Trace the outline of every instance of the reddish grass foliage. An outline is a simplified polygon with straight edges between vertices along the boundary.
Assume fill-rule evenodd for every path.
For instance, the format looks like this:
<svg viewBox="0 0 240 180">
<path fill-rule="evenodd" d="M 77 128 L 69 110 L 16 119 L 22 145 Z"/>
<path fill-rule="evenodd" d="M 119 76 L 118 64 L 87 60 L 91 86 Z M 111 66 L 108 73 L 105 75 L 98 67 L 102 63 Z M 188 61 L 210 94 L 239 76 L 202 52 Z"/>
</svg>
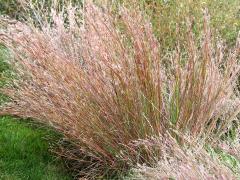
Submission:
<svg viewBox="0 0 240 180">
<path fill-rule="evenodd" d="M 141 12 L 128 10 L 123 7 L 117 17 L 105 10 L 100 8 L 91 3 L 86 3 L 83 15 L 84 23 L 79 22 L 79 16 L 75 16 L 77 10 L 72 7 L 67 8 L 67 18 L 63 12 L 52 11 L 51 16 L 36 26 L 30 23 L 12 22 L 2 18 L 1 22 L 5 25 L 0 34 L 0 42 L 8 47 L 13 57 L 10 62 L 14 68 L 17 76 L 9 85 L 0 90 L 12 100 L 1 107 L 1 115 L 9 114 L 24 117 L 30 117 L 41 122 L 49 124 L 65 135 L 74 145 L 75 149 L 88 157 L 87 159 L 76 155 L 74 151 L 68 150 L 65 155 L 78 161 L 90 161 L 90 167 L 97 172 L 106 167 L 112 170 L 125 170 L 137 163 L 145 163 L 151 165 L 157 162 L 161 156 L 161 145 L 151 149 L 146 145 L 134 143 L 139 140 L 148 140 L 152 137 L 164 137 L 167 132 L 177 138 L 181 144 L 186 142 L 178 134 L 187 134 L 193 139 L 191 144 L 201 139 L 208 140 L 213 143 L 221 134 L 225 132 L 240 110 L 239 101 L 235 88 L 240 66 L 237 61 L 240 47 L 238 42 L 234 50 L 230 50 L 226 53 L 223 44 L 212 45 L 211 40 L 211 34 L 208 23 L 208 14 L 205 15 L 204 30 L 201 45 L 197 46 L 189 26 L 188 46 L 184 52 L 178 48 L 173 52 L 169 52 L 167 65 L 161 57 L 159 43 L 154 36 L 151 25 Z"/>
</svg>

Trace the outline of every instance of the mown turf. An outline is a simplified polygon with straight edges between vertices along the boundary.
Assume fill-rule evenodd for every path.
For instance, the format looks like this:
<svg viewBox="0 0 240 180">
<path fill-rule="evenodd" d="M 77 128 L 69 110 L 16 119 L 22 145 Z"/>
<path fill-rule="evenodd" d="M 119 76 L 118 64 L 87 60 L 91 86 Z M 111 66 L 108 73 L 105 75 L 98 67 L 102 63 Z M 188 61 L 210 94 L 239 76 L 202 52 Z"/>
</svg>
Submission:
<svg viewBox="0 0 240 180">
<path fill-rule="evenodd" d="M 63 180 L 72 179 L 70 175 L 64 166 L 64 164 L 61 160 L 56 158 L 50 151 L 51 143 L 57 140 L 57 136 L 54 131 L 46 127 L 42 127 L 28 120 L 28 121 L 7 116 L 3 117 L 0 117 L 0 179 L 7 180 Z M 9 67 L 5 61 L 8 55 L 6 49 L 0 46 L 0 77 L 4 77 L 1 75 L 4 73 L 9 73 Z M 0 104 L 6 100 L 6 97 L 0 94 Z M 0 78 L 0 86 L 4 85 L 5 83 L 3 78 Z"/>
<path fill-rule="evenodd" d="M 64 168 L 63 162 L 53 156 L 49 151 L 50 143 L 49 139 L 53 139 L 55 134 L 46 128 L 37 128 L 30 124 L 26 122 L 22 122 L 18 119 L 16 119 L 9 117 L 2 117 L 0 121 L 0 179 L 31 179 L 38 180 L 47 179 L 51 180 L 58 179 L 71 179 Z"/>
</svg>

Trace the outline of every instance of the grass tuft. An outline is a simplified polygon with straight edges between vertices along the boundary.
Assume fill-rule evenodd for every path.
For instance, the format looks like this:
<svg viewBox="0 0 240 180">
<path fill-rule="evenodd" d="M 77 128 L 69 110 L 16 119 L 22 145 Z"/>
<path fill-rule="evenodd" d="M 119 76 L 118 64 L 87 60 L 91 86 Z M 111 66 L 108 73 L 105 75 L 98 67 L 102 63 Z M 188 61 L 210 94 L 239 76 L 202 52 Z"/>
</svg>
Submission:
<svg viewBox="0 0 240 180">
<path fill-rule="evenodd" d="M 161 145 L 168 134 L 175 139 L 180 146 L 189 146 L 193 147 L 206 144 L 214 145 L 228 129 L 240 111 L 240 102 L 236 88 L 238 75 L 240 68 L 238 61 L 240 49 L 240 44 L 238 39 L 235 48 L 226 50 L 225 46 L 221 41 L 214 43 L 209 23 L 209 16 L 207 10 L 204 11 L 203 30 L 200 42 L 195 41 L 191 19 L 187 23 L 187 41 L 184 52 L 180 47 L 180 42 L 176 41 L 176 47 L 174 51 L 167 52 L 163 60 L 161 56 L 160 43 L 154 35 L 154 31 L 150 22 L 140 10 L 131 11 L 121 6 L 118 16 L 113 15 L 108 9 L 101 8 L 90 2 L 85 4 L 82 16 L 77 13 L 77 8 L 70 6 L 62 11 L 52 10 L 49 19 L 43 20 L 36 26 L 29 22 L 20 22 L 2 18 L 1 23 L 6 25 L 0 34 L 0 41 L 8 48 L 13 57 L 10 63 L 16 72 L 14 80 L 0 90 L 12 100 L 1 107 L 1 115 L 9 114 L 21 117 L 32 118 L 46 124 L 50 125 L 62 133 L 71 143 L 66 145 L 59 153 L 75 162 L 74 168 L 80 168 L 79 176 L 104 177 L 106 172 L 112 174 L 126 171 L 139 164 L 145 164 L 151 167 L 157 164 L 163 156 L 164 149 Z M 187 141 L 185 136 L 190 137 Z"/>
</svg>

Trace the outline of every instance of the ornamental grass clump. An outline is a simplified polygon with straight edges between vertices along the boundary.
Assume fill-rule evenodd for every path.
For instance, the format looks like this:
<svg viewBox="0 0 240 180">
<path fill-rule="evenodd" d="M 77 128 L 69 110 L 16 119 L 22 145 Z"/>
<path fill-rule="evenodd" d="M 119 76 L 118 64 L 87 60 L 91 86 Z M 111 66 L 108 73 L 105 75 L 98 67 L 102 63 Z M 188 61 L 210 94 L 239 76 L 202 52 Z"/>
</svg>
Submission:
<svg viewBox="0 0 240 180">
<path fill-rule="evenodd" d="M 108 168 L 110 172 L 124 171 L 138 164 L 143 164 L 151 166 L 160 160 L 162 153 L 161 145 L 156 146 L 150 142 L 152 138 L 162 138 L 169 134 L 177 140 L 181 145 L 194 146 L 199 141 L 206 143 L 214 143 L 228 129 L 240 110 L 240 104 L 236 87 L 236 83 L 240 67 L 237 61 L 240 49 L 238 42 L 234 50 L 228 50 L 229 54 L 225 54 L 225 48 L 222 43 L 212 44 L 207 12 L 204 17 L 204 28 L 201 45 L 197 45 L 191 31 L 191 25 L 189 21 L 188 44 L 183 53 L 176 45 L 176 50 L 167 54 L 168 60 L 160 58 L 159 42 L 155 38 L 151 25 L 145 16 L 139 11 L 131 11 L 122 7 L 118 15 L 114 15 L 107 11 L 89 2 L 84 5 L 83 13 L 79 15 L 75 8 L 70 6 L 62 11 L 52 10 L 48 18 L 39 19 L 38 23 L 11 21 L 2 17 L 1 22 L 3 27 L 0 34 L 0 40 L 9 50 L 12 57 L 9 61 L 15 72 L 14 79 L 0 91 L 12 99 L 1 107 L 0 114 L 32 118 L 37 121 L 48 124 L 60 132 L 72 143 L 61 151 L 61 155 L 66 156 L 81 165 L 81 173 L 90 176 L 103 174 Z M 186 135 L 192 138 L 190 142 L 181 137 Z"/>
</svg>

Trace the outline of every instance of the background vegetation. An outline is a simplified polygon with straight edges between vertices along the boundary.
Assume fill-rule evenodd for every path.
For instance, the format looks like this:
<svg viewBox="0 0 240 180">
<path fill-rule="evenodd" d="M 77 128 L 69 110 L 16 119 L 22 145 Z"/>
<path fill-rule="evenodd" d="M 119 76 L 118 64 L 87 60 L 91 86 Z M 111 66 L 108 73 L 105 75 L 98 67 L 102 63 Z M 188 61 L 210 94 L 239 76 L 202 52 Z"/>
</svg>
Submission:
<svg viewBox="0 0 240 180">
<path fill-rule="evenodd" d="M 112 6 L 116 11 L 121 4 L 124 4 L 125 6 L 132 7 L 137 6 L 151 17 L 151 19 L 155 33 L 159 40 L 163 49 L 172 49 L 175 45 L 176 39 L 180 38 L 182 47 L 184 45 L 184 41 L 186 41 L 186 35 L 187 19 L 193 22 L 193 29 L 197 39 L 201 33 L 203 22 L 203 10 L 207 8 L 211 17 L 211 28 L 216 37 L 218 35 L 224 39 L 230 45 L 234 45 L 235 40 L 238 34 L 240 27 L 240 5 L 239 1 L 235 0 L 198 0 L 200 1 L 194 0 L 143 0 L 137 1 L 121 0 L 119 1 L 108 1 L 108 6 Z M 176 31 L 177 24 L 179 28 L 179 31 Z"/>
</svg>

